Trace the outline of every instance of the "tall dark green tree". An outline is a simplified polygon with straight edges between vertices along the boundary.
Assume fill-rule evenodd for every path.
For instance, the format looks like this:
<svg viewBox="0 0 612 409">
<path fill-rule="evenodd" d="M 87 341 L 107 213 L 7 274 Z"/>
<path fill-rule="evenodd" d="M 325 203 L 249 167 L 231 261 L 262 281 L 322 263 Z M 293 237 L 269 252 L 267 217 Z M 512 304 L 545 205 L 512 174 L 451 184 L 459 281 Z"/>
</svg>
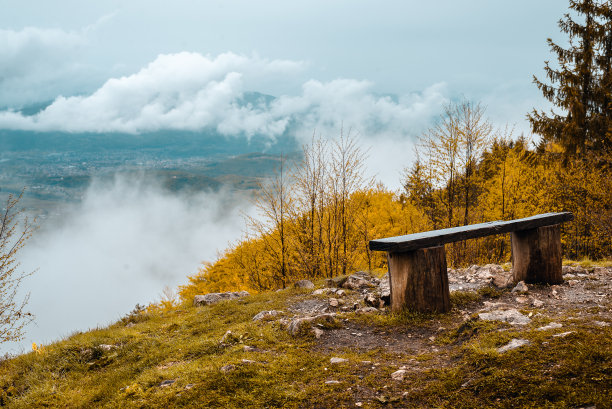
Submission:
<svg viewBox="0 0 612 409">
<path fill-rule="evenodd" d="M 568 13 L 559 22 L 560 30 L 569 36 L 569 46 L 565 48 L 548 39 L 549 44 L 558 61 L 558 66 L 551 66 L 547 60 L 545 66 L 546 76 L 551 84 L 544 83 L 534 76 L 534 81 L 546 99 L 553 103 L 560 111 L 552 109 L 550 113 L 535 110 L 528 116 L 534 132 L 542 136 L 544 142 L 557 142 L 563 147 L 567 156 L 581 155 L 588 151 L 612 148 L 612 6 L 610 0 L 570 0 L 570 7 L 572 14 Z"/>
</svg>

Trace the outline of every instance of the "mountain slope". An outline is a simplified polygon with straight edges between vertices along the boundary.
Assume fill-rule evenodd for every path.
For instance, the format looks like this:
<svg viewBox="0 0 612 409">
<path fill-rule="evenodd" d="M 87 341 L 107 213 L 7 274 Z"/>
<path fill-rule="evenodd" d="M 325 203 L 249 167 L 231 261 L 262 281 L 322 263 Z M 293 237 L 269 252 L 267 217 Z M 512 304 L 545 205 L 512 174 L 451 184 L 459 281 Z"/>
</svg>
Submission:
<svg viewBox="0 0 612 409">
<path fill-rule="evenodd" d="M 607 407 L 612 399 L 612 320 L 610 296 L 612 268 L 596 268 L 588 271 L 576 269 L 567 273 L 561 286 L 530 286 L 527 293 L 519 294 L 490 287 L 482 269 L 450 271 L 452 285 L 472 289 L 452 292 L 453 311 L 440 315 L 392 314 L 384 309 L 364 308 L 364 295 L 375 293 L 375 289 L 328 289 L 317 291 L 296 288 L 244 297 L 203 307 L 186 304 L 171 308 L 160 306 L 135 311 L 109 327 L 73 335 L 68 339 L 0 363 L 0 403 L 16 408 L 47 407 L 132 407 L 136 408 L 179 407 L 519 407 Z M 485 320 L 480 313 L 515 309 L 530 322 L 521 325 Z M 279 311 L 254 322 L 253 317 L 262 311 Z M 319 316 L 309 324 L 295 325 L 296 319 Z M 507 347 L 515 340 L 525 341 L 523 346 Z"/>
</svg>

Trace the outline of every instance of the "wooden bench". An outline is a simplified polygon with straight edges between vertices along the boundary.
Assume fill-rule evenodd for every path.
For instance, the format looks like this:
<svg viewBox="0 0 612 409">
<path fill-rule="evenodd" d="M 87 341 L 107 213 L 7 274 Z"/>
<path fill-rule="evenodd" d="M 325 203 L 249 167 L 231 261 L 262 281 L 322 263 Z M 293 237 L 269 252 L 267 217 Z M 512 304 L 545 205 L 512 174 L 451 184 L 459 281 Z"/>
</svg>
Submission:
<svg viewBox="0 0 612 409">
<path fill-rule="evenodd" d="M 372 251 L 386 251 L 388 260 L 392 310 L 396 311 L 406 308 L 422 312 L 445 312 L 450 310 L 450 297 L 444 244 L 447 243 L 511 232 L 513 275 L 514 282 L 559 284 L 563 281 L 561 269 L 562 263 L 560 231 L 560 223 L 572 220 L 573 216 L 570 212 L 542 214 L 526 218 L 508 221 L 498 221 L 425 232 L 370 241 L 369 246 Z"/>
</svg>

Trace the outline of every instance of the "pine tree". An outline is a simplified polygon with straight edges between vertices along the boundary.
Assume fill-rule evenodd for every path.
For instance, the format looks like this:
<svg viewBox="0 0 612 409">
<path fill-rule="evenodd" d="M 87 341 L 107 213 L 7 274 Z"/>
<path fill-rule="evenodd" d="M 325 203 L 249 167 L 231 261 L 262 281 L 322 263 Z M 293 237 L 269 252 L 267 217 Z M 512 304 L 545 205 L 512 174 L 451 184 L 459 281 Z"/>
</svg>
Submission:
<svg viewBox="0 0 612 409">
<path fill-rule="evenodd" d="M 541 135 L 544 143 L 557 142 L 564 148 L 567 155 L 583 154 L 587 151 L 612 148 L 612 16 L 610 1 L 586 0 L 570 0 L 570 9 L 584 17 L 584 23 L 576 22 L 568 12 L 559 22 L 560 30 L 569 36 L 569 47 L 565 49 L 548 38 L 548 43 L 557 58 L 559 67 L 554 69 L 547 61 L 545 65 L 546 76 L 553 84 L 546 84 L 534 76 L 534 82 L 542 92 L 544 97 L 563 111 L 559 113 L 551 110 L 550 114 L 535 110 L 528 116 L 534 132 Z"/>
</svg>

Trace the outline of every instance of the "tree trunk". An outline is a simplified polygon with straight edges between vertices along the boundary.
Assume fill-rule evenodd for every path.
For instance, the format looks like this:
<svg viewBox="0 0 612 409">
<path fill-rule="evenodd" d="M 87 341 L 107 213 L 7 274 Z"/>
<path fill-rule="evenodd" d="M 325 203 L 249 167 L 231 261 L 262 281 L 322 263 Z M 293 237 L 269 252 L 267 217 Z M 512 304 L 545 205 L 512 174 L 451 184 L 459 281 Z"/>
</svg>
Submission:
<svg viewBox="0 0 612 409">
<path fill-rule="evenodd" d="M 530 283 L 559 284 L 563 282 L 562 271 L 562 261 L 560 231 L 560 225 L 545 226 L 534 229 L 517 231 L 512 233 L 512 248 L 513 274 L 514 282 L 523 281 Z"/>
<path fill-rule="evenodd" d="M 392 311 L 399 311 L 405 308 L 420 312 L 446 312 L 450 310 L 450 296 L 448 282 L 446 259 L 444 246 L 438 246 L 406 252 L 388 253 L 388 261 L 390 274 L 391 304 Z"/>
</svg>

